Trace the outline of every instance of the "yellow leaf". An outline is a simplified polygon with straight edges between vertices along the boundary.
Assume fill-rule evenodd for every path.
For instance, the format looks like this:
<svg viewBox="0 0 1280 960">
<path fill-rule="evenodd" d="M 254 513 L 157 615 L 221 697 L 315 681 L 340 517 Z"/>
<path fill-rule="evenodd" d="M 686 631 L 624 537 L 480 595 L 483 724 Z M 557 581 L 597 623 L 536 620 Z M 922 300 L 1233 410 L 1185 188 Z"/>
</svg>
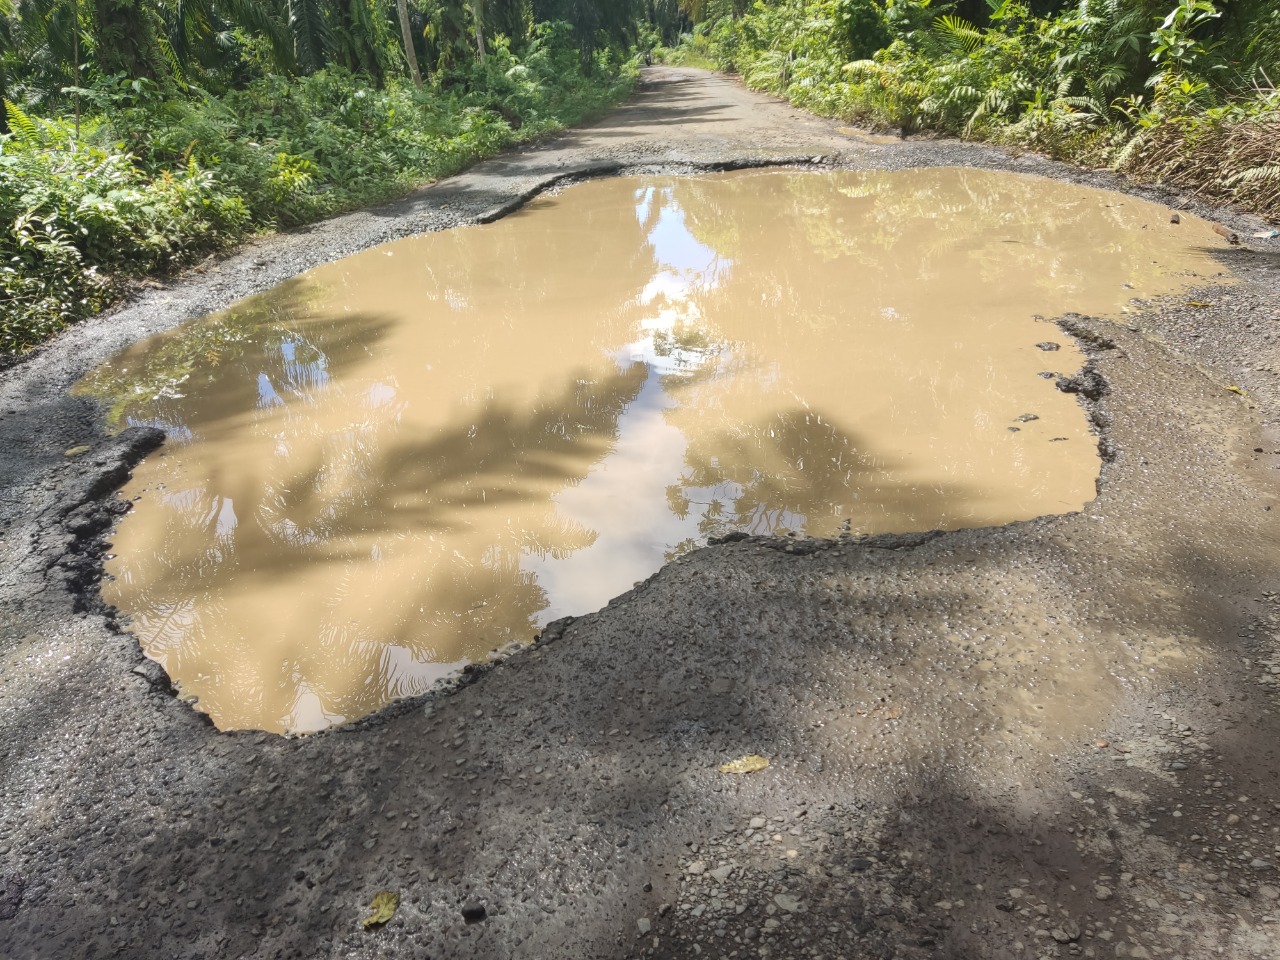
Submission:
<svg viewBox="0 0 1280 960">
<path fill-rule="evenodd" d="M 757 755 L 747 755 L 738 759 L 722 765 L 718 768 L 720 772 L 730 774 L 745 774 L 764 770 L 770 765 L 768 759 Z"/>
<path fill-rule="evenodd" d="M 399 904 L 399 897 L 397 893 L 389 891 L 379 891 L 372 899 L 370 906 L 373 911 L 372 915 L 363 919 L 362 924 L 366 929 L 385 924 L 394 916 Z"/>
<path fill-rule="evenodd" d="M 1246 395 L 1245 391 L 1241 388 L 1235 385 L 1231 385 L 1226 387 L 1227 390 L 1242 396 Z"/>
<path fill-rule="evenodd" d="M 1205 308 L 1211 306 L 1210 302 L 1192 300 L 1187 302 L 1188 306 L 1199 308 Z"/>
<path fill-rule="evenodd" d="M 74 457 L 79 456 L 87 452 L 92 448 L 88 445 L 78 445 L 70 448 L 64 452 L 64 456 L 69 457 Z"/>
</svg>

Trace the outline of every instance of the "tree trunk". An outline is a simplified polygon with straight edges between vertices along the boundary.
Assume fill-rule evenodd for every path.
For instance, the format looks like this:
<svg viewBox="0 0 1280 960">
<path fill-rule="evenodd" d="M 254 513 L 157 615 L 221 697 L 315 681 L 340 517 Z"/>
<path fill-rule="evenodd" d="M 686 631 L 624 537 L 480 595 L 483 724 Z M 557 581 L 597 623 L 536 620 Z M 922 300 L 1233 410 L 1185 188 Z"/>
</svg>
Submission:
<svg viewBox="0 0 1280 960">
<path fill-rule="evenodd" d="M 486 59 L 484 33 L 484 0 L 472 0 L 474 28 L 477 50 L 480 63 L 484 64 Z"/>
<path fill-rule="evenodd" d="M 159 82 L 165 74 L 154 30 L 154 21 L 140 0 L 94 0 L 94 48 L 100 69 L 107 75 L 122 73 L 131 78 L 144 78 Z"/>
<path fill-rule="evenodd" d="M 3 63 L 0 63 L 0 136 L 11 133 L 8 118 L 8 112 L 4 102 L 7 100 L 7 89 L 5 72 Z"/>
<path fill-rule="evenodd" d="M 404 48 L 405 53 L 412 79 L 417 89 L 421 90 L 423 86 L 414 45 L 407 4 L 407 0 L 397 0 L 397 4 Z"/>
</svg>

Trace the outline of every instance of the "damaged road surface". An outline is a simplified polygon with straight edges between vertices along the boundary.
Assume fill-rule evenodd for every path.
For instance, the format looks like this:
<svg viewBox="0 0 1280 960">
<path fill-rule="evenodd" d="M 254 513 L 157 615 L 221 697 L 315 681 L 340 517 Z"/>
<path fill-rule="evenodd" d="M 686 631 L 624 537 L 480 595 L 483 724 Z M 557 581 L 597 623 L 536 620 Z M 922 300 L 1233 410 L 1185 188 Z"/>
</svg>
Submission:
<svg viewBox="0 0 1280 960">
<path fill-rule="evenodd" d="M 621 173 L 680 173 L 781 163 L 863 170 L 955 166 L 1017 171 L 1124 192 L 1112 177 L 962 143 L 865 138 L 698 71 L 651 69 L 633 101 L 597 124 L 483 165 L 394 204 L 259 242 L 68 333 L 0 378 L 0 612 L 0 958 L 745 957 L 1280 957 L 1280 487 L 1280 245 L 1217 249 L 1223 284 L 1135 307 L 1121 321 L 1069 315 L 1045 339 L 1076 342 L 1089 358 L 1085 370 L 1056 370 L 1060 389 L 1077 395 L 1099 436 L 1100 492 L 1081 512 L 991 528 L 853 539 L 733 538 L 683 556 L 596 613 L 551 624 L 536 645 L 362 721 L 303 738 L 220 732 L 182 700 L 100 599 L 96 585 L 123 503 L 112 494 L 161 435 L 141 426 L 108 439 L 99 410 L 67 389 L 116 350 L 325 262 L 395 237 L 498 217 L 564 180 Z M 1252 234 L 1252 221 L 1172 195 L 1140 194 Z M 736 775 L 719 767 L 754 755 L 769 766 Z"/>
</svg>

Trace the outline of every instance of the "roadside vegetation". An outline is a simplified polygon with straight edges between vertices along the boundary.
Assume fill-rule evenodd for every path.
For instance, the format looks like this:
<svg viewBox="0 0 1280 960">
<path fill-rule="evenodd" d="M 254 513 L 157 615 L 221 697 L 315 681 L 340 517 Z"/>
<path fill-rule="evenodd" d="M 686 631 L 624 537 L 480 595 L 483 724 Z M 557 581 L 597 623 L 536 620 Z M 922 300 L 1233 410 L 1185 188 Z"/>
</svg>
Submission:
<svg viewBox="0 0 1280 960">
<path fill-rule="evenodd" d="M 317 0 L 0 0 L 0 358 L 14 355 L 116 300 L 136 279 L 165 272 L 263 229 L 292 226 L 398 195 L 502 149 L 596 115 L 625 96 L 634 80 L 640 0 Z"/>
<path fill-rule="evenodd" d="M 1032 148 L 1083 165 L 1104 166 L 1280 218 L 1280 4 L 1273 0 L 593 0 L 0 0 L 0 362 L 118 299 L 137 279 L 164 273 L 263 229 L 293 226 L 394 196 L 516 143 L 583 120 L 625 97 L 641 57 L 738 71 L 748 84 L 825 115 L 882 128 L 935 132 Z"/>
<path fill-rule="evenodd" d="M 1233 202 L 1273 220 L 1280 219 L 1280 8 L 1276 0 L 965 0 L 686 0 L 683 8 L 696 26 L 658 56 L 673 63 L 702 58 L 741 75 L 748 86 L 782 96 L 818 113 L 876 127 L 946 134 L 1032 148 L 1081 165 L 1115 168 L 1143 181 L 1166 183 L 1215 202 Z"/>
</svg>

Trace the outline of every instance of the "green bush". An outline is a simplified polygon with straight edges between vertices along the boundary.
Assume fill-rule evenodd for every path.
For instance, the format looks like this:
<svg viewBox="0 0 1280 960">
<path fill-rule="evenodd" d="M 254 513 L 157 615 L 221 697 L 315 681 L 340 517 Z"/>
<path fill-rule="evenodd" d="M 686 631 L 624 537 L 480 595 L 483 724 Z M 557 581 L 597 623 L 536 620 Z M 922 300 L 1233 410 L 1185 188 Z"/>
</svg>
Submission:
<svg viewBox="0 0 1280 960">
<path fill-rule="evenodd" d="M 118 298 L 127 280 L 172 268 L 264 228 L 295 225 L 399 195 L 424 182 L 453 173 L 516 142 L 537 137 L 600 112 L 626 95 L 636 75 L 633 66 L 619 66 L 603 48 L 585 65 L 563 24 L 542 24 L 522 59 L 511 53 L 502 38 L 493 38 L 487 61 L 444 76 L 422 92 L 397 81 L 380 88 L 358 75 L 332 69 L 294 80 L 269 75 L 217 98 L 192 87 L 179 98 L 148 82 L 114 77 L 78 92 L 94 111 L 78 138 L 70 121 L 34 119 L 9 103 L 10 134 L 0 138 L 0 298 L 0 355 L 17 353 Z"/>
<path fill-rule="evenodd" d="M 723 2 L 708 0 L 709 12 L 682 47 L 709 55 L 723 68 L 738 71 L 749 86 L 783 96 L 815 112 L 881 128 L 929 131 L 1031 147 L 1074 162 L 1115 167 L 1145 179 L 1168 181 L 1216 198 L 1233 200 L 1269 217 L 1280 218 L 1280 135 L 1273 78 L 1280 77 L 1280 12 L 1267 0 L 1245 0 L 1218 8 L 1211 0 L 1089 0 L 1048 6 L 1058 12 L 1039 16 L 1022 0 L 987 0 L 991 10 L 979 25 L 952 15 L 953 6 L 917 0 L 760 0 L 737 12 Z"/>
</svg>

